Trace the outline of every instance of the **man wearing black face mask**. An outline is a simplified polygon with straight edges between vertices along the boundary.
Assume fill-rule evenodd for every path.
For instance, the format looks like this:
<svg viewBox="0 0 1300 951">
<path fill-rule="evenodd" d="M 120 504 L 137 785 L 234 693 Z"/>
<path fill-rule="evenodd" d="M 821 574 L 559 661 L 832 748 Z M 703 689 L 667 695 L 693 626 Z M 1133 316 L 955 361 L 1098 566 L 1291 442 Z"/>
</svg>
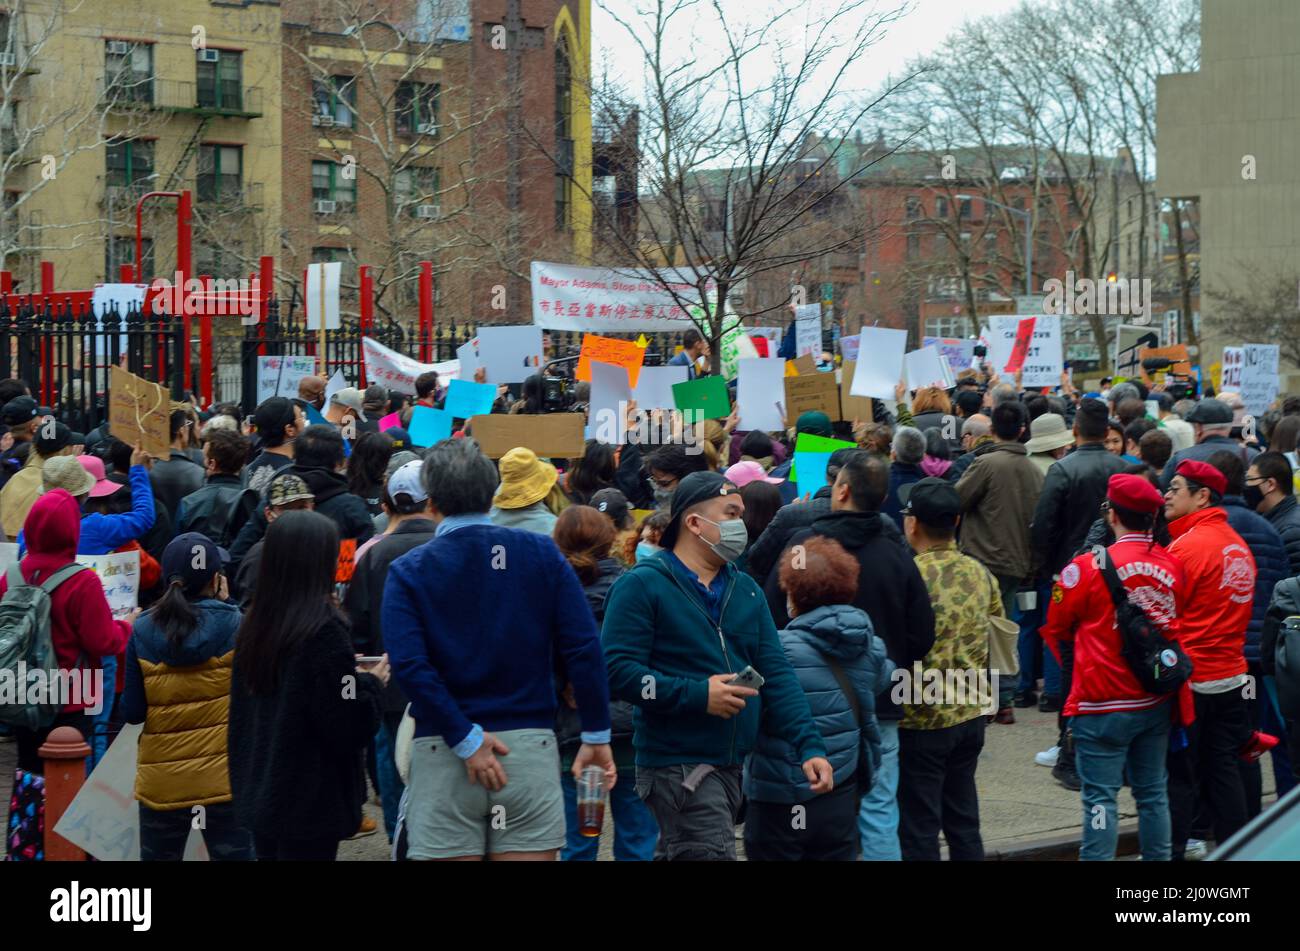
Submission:
<svg viewBox="0 0 1300 951">
<path fill-rule="evenodd" d="M 733 566 L 745 547 L 744 504 L 735 486 L 716 472 L 694 472 L 681 479 L 671 500 L 671 521 L 661 537 L 662 551 L 637 563 L 614 584 L 606 600 L 602 637 L 612 696 L 635 704 L 634 729 L 638 791 L 660 827 L 656 858 L 670 860 L 735 860 L 734 826 L 740 802 L 742 764 L 757 739 L 760 716 L 767 732 L 780 736 L 794 749 L 813 793 L 830 792 L 834 775 L 805 696 L 786 657 L 757 582 Z M 758 689 L 728 683 L 749 666 L 763 679 Z"/>
</svg>

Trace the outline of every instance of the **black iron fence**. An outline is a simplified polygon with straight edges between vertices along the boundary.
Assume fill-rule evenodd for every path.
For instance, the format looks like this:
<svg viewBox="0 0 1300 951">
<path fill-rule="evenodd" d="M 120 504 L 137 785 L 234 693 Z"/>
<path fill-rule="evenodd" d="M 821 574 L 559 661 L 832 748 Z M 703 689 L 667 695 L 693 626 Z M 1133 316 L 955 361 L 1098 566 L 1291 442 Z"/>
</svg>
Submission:
<svg viewBox="0 0 1300 951">
<path fill-rule="evenodd" d="M 0 378 L 18 377 L 29 382 L 39 403 L 52 408 L 60 419 L 77 431 L 90 432 L 107 418 L 110 393 L 110 367 L 120 366 L 141 377 L 167 386 L 174 400 L 184 399 L 184 333 L 181 319 L 164 315 L 146 317 L 134 307 L 122 315 L 115 307 L 98 319 L 87 304 L 20 302 L 12 306 L 9 298 L 0 298 Z"/>
</svg>

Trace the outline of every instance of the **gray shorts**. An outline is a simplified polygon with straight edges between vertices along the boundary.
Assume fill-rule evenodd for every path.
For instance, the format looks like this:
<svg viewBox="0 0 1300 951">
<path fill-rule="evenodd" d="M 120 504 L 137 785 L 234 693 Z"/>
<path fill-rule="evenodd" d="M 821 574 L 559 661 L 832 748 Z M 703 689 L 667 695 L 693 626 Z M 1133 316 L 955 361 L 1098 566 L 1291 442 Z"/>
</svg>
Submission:
<svg viewBox="0 0 1300 951">
<path fill-rule="evenodd" d="M 700 779 L 693 792 L 683 784 L 697 768 L 698 763 L 663 767 L 636 767 L 636 791 L 655 817 L 659 830 L 655 860 L 679 860 L 736 861 L 734 829 L 741 800 L 742 770 L 740 766 L 714 768 Z"/>
<path fill-rule="evenodd" d="M 559 849 L 565 843 L 565 816 L 557 741 L 551 729 L 523 729 L 494 733 L 511 751 L 498 757 L 507 776 L 506 785 L 496 793 L 469 781 L 463 760 L 439 737 L 418 737 L 413 744 L 406 821 L 409 859 L 440 859 L 514 852 L 538 852 Z"/>
</svg>

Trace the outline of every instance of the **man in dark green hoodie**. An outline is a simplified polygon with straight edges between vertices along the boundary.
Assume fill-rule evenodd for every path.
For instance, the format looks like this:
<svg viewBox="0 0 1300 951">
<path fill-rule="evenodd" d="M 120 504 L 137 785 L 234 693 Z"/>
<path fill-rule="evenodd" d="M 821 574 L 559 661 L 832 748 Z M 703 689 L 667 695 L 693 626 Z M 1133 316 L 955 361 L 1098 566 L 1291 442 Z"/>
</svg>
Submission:
<svg viewBox="0 0 1300 951">
<path fill-rule="evenodd" d="M 635 704 L 634 725 L 638 793 L 653 813 L 660 829 L 656 860 L 735 860 L 734 827 L 741 798 L 742 765 L 757 737 L 759 721 L 798 750 L 812 791 L 822 793 L 833 789 L 833 772 L 804 694 L 783 650 L 759 585 L 732 564 L 745 549 L 744 506 L 737 489 L 716 472 L 697 472 L 682 478 L 672 500 L 670 522 L 661 539 L 662 552 L 638 563 L 614 584 L 606 602 L 602 636 L 612 696 Z M 727 683 L 749 666 L 763 678 L 759 690 Z"/>
</svg>

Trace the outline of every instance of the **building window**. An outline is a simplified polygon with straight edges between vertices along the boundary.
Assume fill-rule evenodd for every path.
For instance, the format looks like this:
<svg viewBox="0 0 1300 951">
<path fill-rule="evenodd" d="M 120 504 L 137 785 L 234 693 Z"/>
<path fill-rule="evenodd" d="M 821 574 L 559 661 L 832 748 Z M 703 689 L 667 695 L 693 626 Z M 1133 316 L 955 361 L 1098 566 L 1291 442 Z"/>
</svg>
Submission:
<svg viewBox="0 0 1300 951">
<path fill-rule="evenodd" d="M 920 235 L 914 234 L 907 235 L 906 258 L 909 261 L 914 261 L 920 259 L 920 252 L 921 242 Z"/>
<path fill-rule="evenodd" d="M 20 144 L 17 109 L 18 103 L 13 100 L 0 104 L 0 150 L 7 154 L 17 151 Z"/>
<path fill-rule="evenodd" d="M 344 177 L 343 166 L 338 163 L 327 161 L 312 161 L 312 191 L 314 200 L 331 200 L 347 206 L 356 205 L 356 177 Z"/>
<path fill-rule="evenodd" d="M 349 76 L 332 76 L 313 80 L 314 115 L 330 119 L 330 125 L 352 128 L 356 105 L 356 89 L 354 78 Z"/>
<path fill-rule="evenodd" d="M 242 110 L 242 52 L 208 49 L 199 52 L 218 55 L 216 61 L 201 60 L 197 62 L 197 107 L 236 111 Z"/>
<path fill-rule="evenodd" d="M 154 181 L 154 141 L 135 139 L 106 145 L 106 183 L 110 188 L 127 189 L 142 191 Z"/>
<path fill-rule="evenodd" d="M 135 237 L 128 235 L 115 236 L 110 234 L 106 241 L 106 250 L 105 265 L 106 281 L 111 283 L 119 281 L 121 265 L 134 265 Z M 154 273 L 154 261 L 153 242 L 151 238 L 143 238 L 142 245 L 144 263 L 143 276 L 147 282 Z"/>
<path fill-rule="evenodd" d="M 906 220 L 911 221 L 922 217 L 923 211 L 921 199 L 914 196 L 910 196 L 906 199 L 905 208 L 905 214 Z"/>
<path fill-rule="evenodd" d="M 727 203 L 725 199 L 709 199 L 704 202 L 703 230 L 707 232 L 725 232 L 727 219 Z"/>
<path fill-rule="evenodd" d="M 438 168 L 412 166 L 397 171 L 394 180 L 394 196 L 397 210 L 416 217 L 439 217 L 437 212 L 440 195 L 440 177 Z M 421 212 L 417 209 L 425 206 L 435 208 L 435 212 Z"/>
<path fill-rule="evenodd" d="M 571 65 L 566 37 L 561 35 L 556 44 L 554 65 L 555 105 L 554 119 L 556 142 L 557 166 L 555 178 L 555 224 L 557 230 L 566 231 L 571 227 L 570 210 L 572 203 L 572 176 L 574 169 L 574 145 L 572 123 L 571 80 Z"/>
<path fill-rule="evenodd" d="M 402 82 L 397 85 L 395 100 L 396 124 L 398 132 L 411 135 L 438 135 L 438 104 L 440 88 L 437 84 L 429 84 L 409 82 Z"/>
<path fill-rule="evenodd" d="M 925 336 L 945 338 L 962 338 L 968 336 L 970 331 L 970 323 L 968 317 L 953 315 L 938 317 L 927 317 L 925 323 Z"/>
<path fill-rule="evenodd" d="M 134 44 L 124 41 L 106 41 L 106 88 L 114 100 L 147 103 L 153 103 L 153 44 Z"/>
<path fill-rule="evenodd" d="M 960 200 L 959 211 L 959 217 L 963 220 L 969 220 L 972 216 L 972 210 L 973 200 L 970 198 L 964 198 Z"/>
<path fill-rule="evenodd" d="M 231 201 L 239 198 L 242 184 L 242 146 L 201 145 L 199 152 L 199 170 L 197 182 L 197 196 L 199 201 Z"/>
<path fill-rule="evenodd" d="M 936 196 L 936 209 L 935 216 L 939 219 L 946 219 L 949 213 L 948 208 L 948 199 L 943 196 Z"/>
<path fill-rule="evenodd" d="M 971 234 L 968 232 L 962 232 L 959 236 L 959 246 L 962 254 L 968 256 L 971 254 Z"/>
<path fill-rule="evenodd" d="M 238 255 L 217 245 L 201 242 L 195 246 L 194 257 L 195 275 L 207 275 L 220 278 L 229 268 L 232 273 L 237 273 L 239 269 Z"/>
</svg>

